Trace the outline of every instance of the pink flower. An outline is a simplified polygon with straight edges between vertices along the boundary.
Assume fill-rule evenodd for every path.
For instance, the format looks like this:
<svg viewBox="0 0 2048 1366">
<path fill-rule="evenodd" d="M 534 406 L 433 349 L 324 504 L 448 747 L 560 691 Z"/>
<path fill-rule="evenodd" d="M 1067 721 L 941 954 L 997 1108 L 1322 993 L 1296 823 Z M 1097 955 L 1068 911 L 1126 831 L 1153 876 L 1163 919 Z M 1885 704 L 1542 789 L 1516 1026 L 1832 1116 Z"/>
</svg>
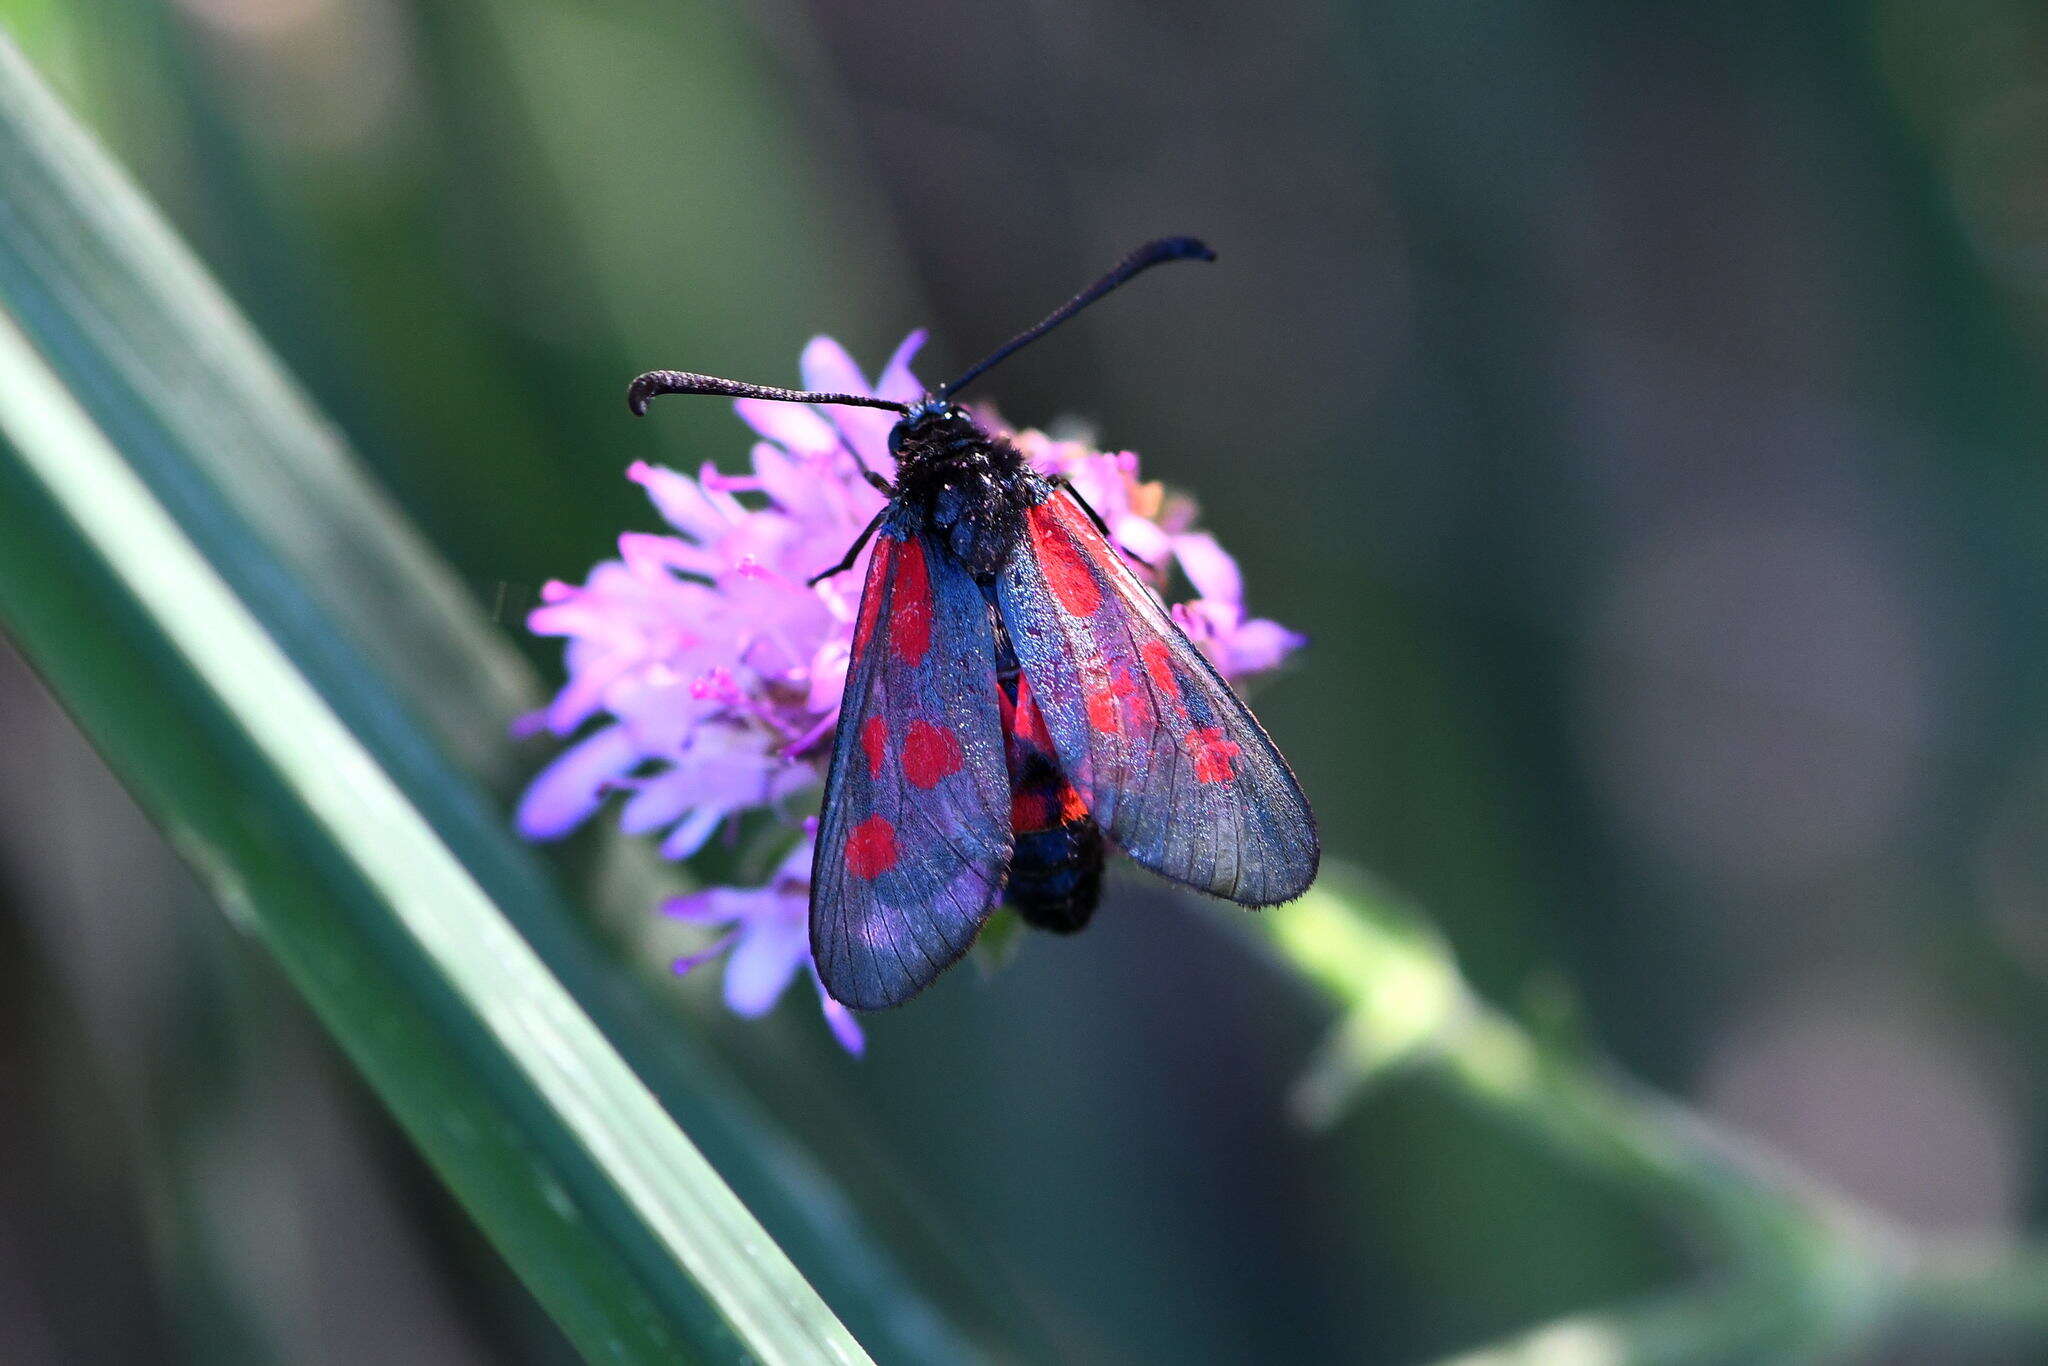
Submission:
<svg viewBox="0 0 2048 1366">
<path fill-rule="evenodd" d="M 864 1034 L 850 1011 L 827 994 L 811 962 L 808 934 L 809 887 L 816 823 L 806 822 L 806 831 L 766 886 L 748 889 L 717 887 L 668 901 L 662 909 L 671 916 L 700 925 L 734 927 L 701 952 L 675 961 L 673 968 L 679 975 L 720 954 L 726 954 L 723 984 L 727 1007 L 746 1018 L 759 1017 L 772 1007 L 799 971 L 809 974 L 828 1024 L 846 1051 L 858 1055 L 864 1048 Z"/>
<path fill-rule="evenodd" d="M 544 711 L 525 722 L 567 737 L 589 730 L 536 776 L 517 808 L 517 827 L 532 840 L 565 836 L 619 794 L 619 822 L 628 833 L 659 835 L 664 856 L 686 860 L 742 813 L 768 808 L 795 837 L 791 851 L 764 887 L 712 888 L 668 903 L 668 913 L 698 924 L 731 928 L 707 949 L 675 964 L 679 972 L 723 955 L 726 1003 L 743 1016 L 767 1011 L 801 970 L 815 981 L 806 928 L 812 835 L 796 800 L 823 783 L 868 553 L 846 572 L 809 587 L 805 580 L 837 561 L 884 501 L 861 471 L 891 472 L 886 442 L 893 419 L 886 411 L 741 400 L 734 409 L 757 434 L 747 475 L 725 475 L 707 462 L 695 477 L 639 463 L 626 473 L 643 487 L 670 531 L 621 535 L 618 558 L 595 565 L 581 586 L 552 581 L 528 623 L 533 632 L 565 638 L 568 681 Z M 1173 608 L 1175 618 L 1228 679 L 1276 668 L 1304 639 L 1271 621 L 1245 618 L 1238 566 L 1207 533 L 1192 530 L 1194 506 L 1138 479 L 1138 457 L 1024 431 L 1011 437 L 1040 470 L 1066 475 L 1111 529 L 1112 537 L 1156 590 L 1176 564 L 1198 596 Z M 842 347 L 823 336 L 807 345 L 800 366 L 806 388 L 916 401 L 925 392 L 908 367 L 925 334 L 914 331 L 898 348 L 873 388 Z M 849 1052 L 862 1046 L 858 1025 L 819 989 L 828 1022 Z"/>
</svg>

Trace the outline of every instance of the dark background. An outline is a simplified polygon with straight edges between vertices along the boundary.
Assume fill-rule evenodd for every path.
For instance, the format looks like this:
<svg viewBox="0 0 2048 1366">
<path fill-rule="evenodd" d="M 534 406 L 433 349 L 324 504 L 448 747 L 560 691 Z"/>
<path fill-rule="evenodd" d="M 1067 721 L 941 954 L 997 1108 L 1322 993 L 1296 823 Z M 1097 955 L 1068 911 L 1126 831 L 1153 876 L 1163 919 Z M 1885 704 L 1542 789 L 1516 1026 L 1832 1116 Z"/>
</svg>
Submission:
<svg viewBox="0 0 2048 1366">
<path fill-rule="evenodd" d="M 631 459 L 737 464 L 748 439 L 720 404 L 677 404 L 639 425 L 623 415 L 624 379 L 658 364 L 788 383 L 805 339 L 829 331 L 873 368 L 910 326 L 931 325 L 927 378 L 969 362 L 1149 235 L 1198 232 L 1223 260 L 1160 274 L 1004 368 L 984 388 L 1016 422 L 1079 417 L 1203 503 L 1207 522 L 1245 564 L 1253 609 L 1311 633 L 1315 645 L 1255 699 L 1316 803 L 1327 845 L 1425 904 L 1492 999 L 1580 1030 L 1623 1067 L 1778 1145 L 1829 1181 L 1916 1227 L 1999 1234 L 2036 1215 L 2048 1006 L 2048 486 L 2041 463 L 2048 270 L 2048 15 L 2018 0 L 1784 6 L 1417 0 L 1359 5 L 562 4 L 547 0 L 0 0 L 0 20 L 140 179 L 508 632 L 548 577 L 572 578 L 654 514 L 620 472 Z M 768 1025 L 732 1025 L 666 978 L 660 928 L 592 921 L 625 972 L 678 999 L 677 1028 L 707 1031 L 952 1305 L 978 1305 L 1023 1359 L 1406 1362 L 1675 1281 L 1691 1263 L 1662 1223 L 1419 1089 L 1393 1087 L 1322 1135 L 1291 1127 L 1281 1103 L 1326 1020 L 1318 1004 L 1228 922 L 1130 877 L 1086 937 L 1035 943 L 1000 977 L 957 972 L 914 1007 L 875 1022 L 866 1061 L 837 1057 L 802 992 Z M 0 1357 L 8 1361 L 560 1361 L 567 1350 L 438 1191 L 265 960 L 200 895 L 17 661 L 0 662 Z M 552 682 L 558 650 L 525 642 Z"/>
</svg>

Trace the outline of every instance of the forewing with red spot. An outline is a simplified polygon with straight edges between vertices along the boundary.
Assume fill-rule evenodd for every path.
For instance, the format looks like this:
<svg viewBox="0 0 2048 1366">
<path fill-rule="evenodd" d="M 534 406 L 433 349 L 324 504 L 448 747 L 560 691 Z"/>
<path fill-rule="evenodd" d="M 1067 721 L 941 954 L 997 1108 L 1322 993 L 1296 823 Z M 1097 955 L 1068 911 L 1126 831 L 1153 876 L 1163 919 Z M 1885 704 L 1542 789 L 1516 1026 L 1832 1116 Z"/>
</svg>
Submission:
<svg viewBox="0 0 2048 1366">
<path fill-rule="evenodd" d="M 998 583 L 997 600 L 1013 646 L 1069 777 L 1081 792 L 1095 821 L 1138 862 L 1171 879 L 1246 905 L 1266 905 L 1296 897 L 1312 883 L 1320 857 L 1313 817 L 1292 773 L 1256 720 L 1102 536 L 1085 510 L 1066 490 L 1053 490 L 1026 515 L 1026 531 Z"/>
<path fill-rule="evenodd" d="M 835 999 L 868 1010 L 900 1004 L 963 955 L 998 899 L 1011 850 L 1009 799 L 991 608 L 969 574 L 906 517 L 878 535 L 859 609 L 854 647 L 820 824 L 810 915 L 812 946 L 821 979 Z"/>
</svg>

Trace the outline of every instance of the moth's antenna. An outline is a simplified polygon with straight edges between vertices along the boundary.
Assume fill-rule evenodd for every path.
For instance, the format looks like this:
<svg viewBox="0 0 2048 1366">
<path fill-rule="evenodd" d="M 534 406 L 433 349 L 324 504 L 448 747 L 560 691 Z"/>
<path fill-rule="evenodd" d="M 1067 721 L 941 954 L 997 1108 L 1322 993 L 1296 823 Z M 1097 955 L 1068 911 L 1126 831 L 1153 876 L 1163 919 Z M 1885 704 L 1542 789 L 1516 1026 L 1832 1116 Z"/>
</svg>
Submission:
<svg viewBox="0 0 2048 1366">
<path fill-rule="evenodd" d="M 1140 273 L 1158 264 L 1185 259 L 1216 260 L 1216 253 L 1200 240 L 1190 237 L 1170 237 L 1151 241 L 1136 249 L 1111 271 L 1075 296 L 1038 324 L 1017 336 L 953 381 L 937 390 L 937 397 L 949 398 L 987 370 Z"/>
<path fill-rule="evenodd" d="M 778 401 L 874 407 L 904 413 L 905 405 L 888 399 L 856 394 L 802 391 L 756 385 L 688 372 L 658 370 L 641 374 L 630 383 L 627 396 L 628 408 L 637 416 L 644 416 L 651 398 L 665 394 L 699 394 Z"/>
</svg>

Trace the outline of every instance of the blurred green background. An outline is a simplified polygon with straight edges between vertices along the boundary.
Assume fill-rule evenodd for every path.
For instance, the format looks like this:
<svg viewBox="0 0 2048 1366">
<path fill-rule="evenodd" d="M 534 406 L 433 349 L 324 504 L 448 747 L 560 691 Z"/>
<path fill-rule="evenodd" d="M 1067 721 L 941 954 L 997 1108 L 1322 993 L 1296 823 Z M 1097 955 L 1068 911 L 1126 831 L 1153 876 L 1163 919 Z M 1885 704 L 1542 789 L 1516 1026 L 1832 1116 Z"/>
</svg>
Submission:
<svg viewBox="0 0 2048 1366">
<path fill-rule="evenodd" d="M 910 326 L 931 325 L 928 375 L 974 359 L 1148 235 L 1199 232 L 1223 261 L 1154 278 L 992 376 L 985 393 L 1023 424 L 1078 418 L 1202 501 L 1207 522 L 1245 562 L 1253 608 L 1311 633 L 1315 646 L 1255 700 L 1318 808 L 1327 844 L 1425 904 L 1490 997 L 1776 1146 L 1831 1183 L 1914 1228 L 1999 1235 L 2038 1220 L 2048 1055 L 2048 410 L 2048 13 L 2012 0 L 1825 5 L 1461 2 L 1273 5 L 567 4 L 519 0 L 0 0 L 0 22 L 138 177 L 390 489 L 553 682 L 559 650 L 519 630 L 543 580 L 580 574 L 654 514 L 621 472 L 632 459 L 738 466 L 749 439 L 721 404 L 675 404 L 636 424 L 620 402 L 628 376 L 661 365 L 788 383 L 804 340 L 829 331 L 873 367 Z M 1023 1361 L 1413 1361 L 1684 1277 L 1689 1249 L 1648 1213 L 1421 1088 L 1389 1087 L 1322 1134 L 1290 1124 L 1283 1103 L 1328 1014 L 1229 919 L 1127 877 L 1087 936 L 1035 942 L 1000 976 L 963 971 L 873 1026 L 866 1060 L 839 1057 L 802 992 L 765 1026 L 727 1021 L 708 981 L 669 983 L 658 925 L 591 917 L 618 966 L 724 1054 L 953 1313 Z M 204 898 L 16 658 L 0 681 L 0 1361 L 559 1362 L 569 1351 L 415 1158 L 270 965 Z M 1990 1361 L 1981 1345 L 1934 1342 L 1883 1360 Z M 606 877 L 602 839 L 561 850 L 570 877 Z M 549 749 L 494 777 L 507 800 Z"/>
</svg>

